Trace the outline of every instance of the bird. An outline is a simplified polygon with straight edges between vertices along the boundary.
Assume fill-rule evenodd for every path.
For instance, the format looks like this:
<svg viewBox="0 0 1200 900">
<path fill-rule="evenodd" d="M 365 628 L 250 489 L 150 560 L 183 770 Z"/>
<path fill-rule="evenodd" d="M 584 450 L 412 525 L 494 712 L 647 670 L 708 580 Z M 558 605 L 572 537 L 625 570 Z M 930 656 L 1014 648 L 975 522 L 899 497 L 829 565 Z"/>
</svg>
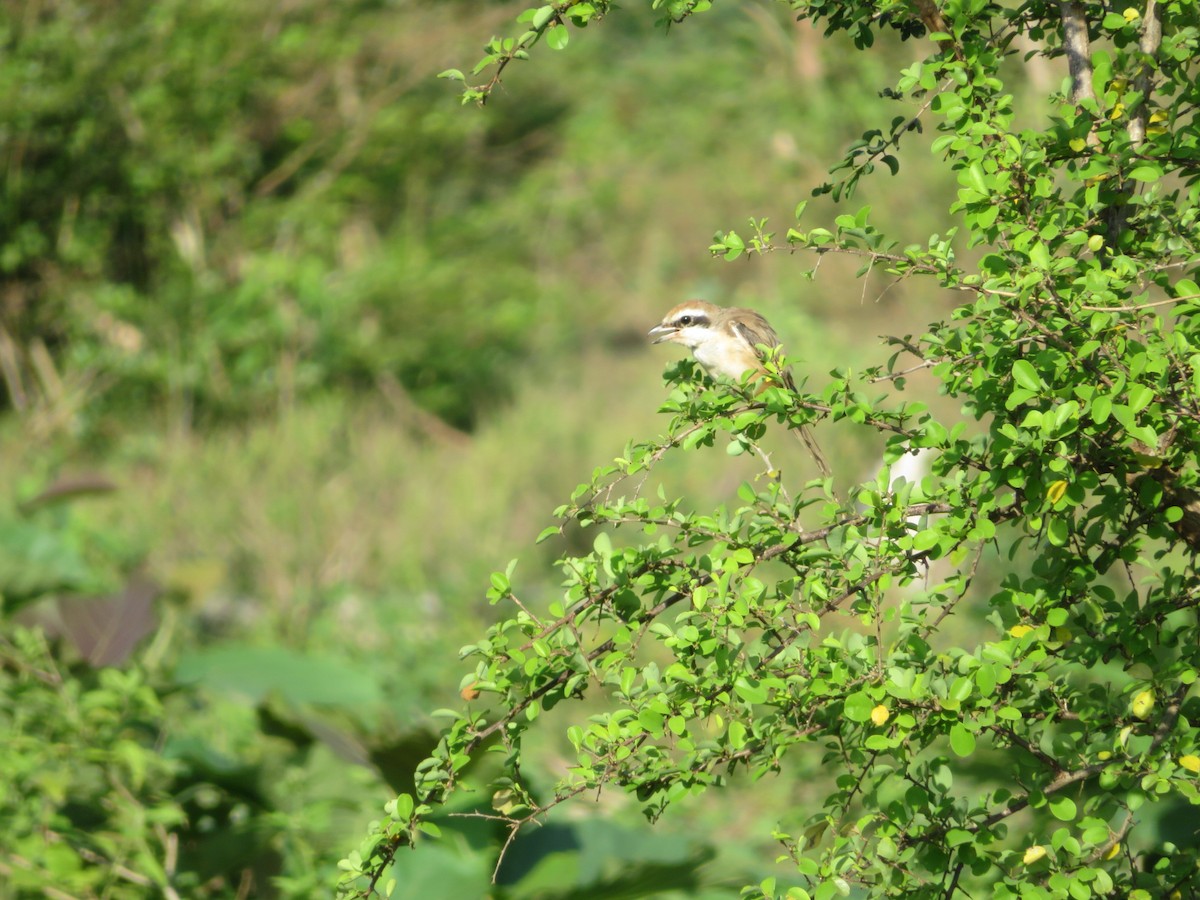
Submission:
<svg viewBox="0 0 1200 900">
<path fill-rule="evenodd" d="M 721 307 L 702 300 L 690 300 L 673 307 L 648 334 L 653 344 L 676 343 L 688 348 L 694 357 L 711 376 L 739 382 L 747 372 L 755 372 L 755 377 L 768 380 L 777 376 L 768 376 L 763 364 L 765 356 L 762 347 L 769 351 L 779 347 L 781 342 L 775 330 L 761 314 L 752 309 Z M 797 431 L 800 439 L 806 446 L 824 477 L 829 477 L 831 472 L 822 452 L 808 429 L 802 425 Z M 785 369 L 777 374 L 783 386 L 792 391 L 796 390 L 790 371 Z"/>
</svg>

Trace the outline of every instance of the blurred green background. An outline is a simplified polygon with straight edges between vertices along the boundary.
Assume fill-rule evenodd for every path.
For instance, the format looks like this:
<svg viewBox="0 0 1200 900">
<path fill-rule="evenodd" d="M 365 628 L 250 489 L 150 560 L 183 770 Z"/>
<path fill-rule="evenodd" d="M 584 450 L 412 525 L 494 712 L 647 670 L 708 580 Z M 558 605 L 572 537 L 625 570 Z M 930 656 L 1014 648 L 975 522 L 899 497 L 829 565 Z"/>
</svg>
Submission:
<svg viewBox="0 0 1200 900">
<path fill-rule="evenodd" d="M 763 215 L 780 232 L 852 139 L 911 111 L 879 95 L 921 48 L 897 40 L 860 54 L 843 38 L 829 40 L 770 1 L 727 4 L 666 34 L 639 3 L 506 73 L 505 87 L 485 109 L 462 108 L 439 70 L 470 67 L 488 36 L 508 31 L 522 4 L 462 0 L 14 2 L 0 2 L 0 187 L 1 565 L 5 770 L 20 773 L 0 799 L 0 866 L 14 896 L 48 881 L 80 896 L 137 896 L 165 883 L 182 896 L 328 896 L 342 857 L 436 739 L 436 708 L 461 704 L 459 646 L 479 637 L 495 614 L 484 598 L 490 572 L 518 556 L 517 595 L 540 606 L 557 590 L 556 557 L 590 545 L 590 533 L 531 545 L 572 489 L 632 439 L 661 432 L 662 368 L 678 354 L 646 346 L 644 333 L 672 305 L 691 296 L 763 310 L 808 378 L 886 359 L 880 335 L 913 333 L 948 309 L 952 299 L 825 257 L 814 281 L 803 273 L 814 261 L 778 255 L 730 264 L 709 258 L 712 234 Z M 518 843 L 496 888 L 488 887 L 499 844 L 479 819 L 446 820 L 447 840 L 402 858 L 400 896 L 726 896 L 774 871 L 770 827 L 804 802 L 812 769 L 799 765 L 774 782 L 676 809 L 649 838 L 631 804 L 608 796 Z M 940 232 L 955 186 L 929 153 L 930 134 L 906 137 L 902 177 L 875 174 L 845 206 L 874 205 L 876 224 L 906 243 Z M 672 462 L 662 477 L 697 507 L 731 501 L 748 468 L 716 451 Z M 869 478 L 881 448 L 817 430 L 844 483 Z M 810 476 L 805 455 L 786 440 L 777 449 L 785 472 Z M 542 755 L 551 771 L 568 763 L 550 727 Z M 833 218 L 829 199 L 812 203 L 806 222 Z"/>
</svg>

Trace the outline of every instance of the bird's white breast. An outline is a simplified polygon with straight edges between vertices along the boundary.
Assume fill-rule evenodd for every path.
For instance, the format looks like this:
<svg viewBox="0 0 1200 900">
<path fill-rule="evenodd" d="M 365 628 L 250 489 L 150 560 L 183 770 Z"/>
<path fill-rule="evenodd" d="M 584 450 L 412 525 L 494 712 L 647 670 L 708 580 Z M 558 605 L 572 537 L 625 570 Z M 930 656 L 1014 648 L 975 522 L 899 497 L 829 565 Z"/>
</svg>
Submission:
<svg viewBox="0 0 1200 900">
<path fill-rule="evenodd" d="M 735 339 L 704 341 L 693 348 L 694 358 L 714 377 L 724 377 L 738 382 L 746 371 L 759 369 L 759 360 L 756 353 L 743 342 Z"/>
</svg>

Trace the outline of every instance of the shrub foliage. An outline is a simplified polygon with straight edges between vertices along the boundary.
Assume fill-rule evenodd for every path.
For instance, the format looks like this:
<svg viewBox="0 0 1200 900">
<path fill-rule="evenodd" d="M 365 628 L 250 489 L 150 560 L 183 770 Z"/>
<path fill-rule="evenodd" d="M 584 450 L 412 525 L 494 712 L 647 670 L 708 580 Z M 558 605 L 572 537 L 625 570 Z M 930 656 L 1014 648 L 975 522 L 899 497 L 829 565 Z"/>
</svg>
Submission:
<svg viewBox="0 0 1200 900">
<path fill-rule="evenodd" d="M 1169 805 L 1199 803 L 1196 718 L 1200 523 L 1195 452 L 1200 425 L 1199 128 L 1200 12 L 1193 3 L 1147 0 L 1122 10 L 1091 2 L 789 0 L 796 16 L 850 35 L 865 54 L 882 32 L 897 31 L 925 49 L 888 89 L 905 110 L 855 143 L 818 190 L 846 202 L 864 176 L 901 167 L 903 137 L 916 127 L 937 127 L 933 151 L 960 186 L 941 233 L 910 247 L 873 228 L 868 209 L 772 234 L 764 221 L 718 236 L 712 251 L 729 259 L 778 251 L 859 256 L 867 272 L 954 292 L 960 304 L 920 336 L 897 336 L 871 371 L 833 373 L 810 392 L 770 389 L 759 395 L 699 380 L 690 363 L 672 369 L 666 436 L 634 444 L 574 493 L 545 539 L 574 524 L 600 529 L 590 554 L 563 558 L 564 592 L 544 611 L 526 598 L 507 572 L 494 575 L 489 596 L 505 614 L 467 653 L 475 668 L 463 683 L 468 702 L 418 773 L 416 795 L 400 795 L 343 867 L 343 896 L 386 894 L 394 854 L 434 828 L 428 819 L 460 789 L 463 769 L 487 748 L 505 759 L 488 814 L 515 833 L 562 803 L 616 788 L 632 793 L 653 818 L 683 797 L 725 784 L 734 773 L 764 778 L 814 753 L 834 775 L 819 802 L 776 830 L 788 867 L 745 892 L 751 897 L 915 896 L 1186 896 L 1200 889 L 1195 834 L 1147 829 Z M 922 449 L 933 462 L 921 483 L 890 485 L 885 473 L 842 496 L 828 483 L 787 484 L 760 441 L 768 429 L 812 424 L 887 438 L 886 462 Z M 654 488 L 654 468 L 669 456 L 718 446 L 762 459 L 762 472 L 732 507 L 700 512 Z M 553 3 L 525 11 L 516 36 L 493 40 L 473 74 L 443 73 L 466 82 L 465 101 L 486 101 L 507 67 L 616 11 L 599 1 Z M 522 771 L 524 737 L 558 703 L 579 710 L 566 729 L 574 764 L 550 791 L 534 789 Z M 1029 63 L 1066 58 L 1070 75 L 1042 109 L 1016 109 L 1013 86 Z M 906 374 L 926 370 L 964 415 L 948 417 L 904 396 Z M 704 0 L 653 0 L 669 26 L 708 10 Z"/>
</svg>

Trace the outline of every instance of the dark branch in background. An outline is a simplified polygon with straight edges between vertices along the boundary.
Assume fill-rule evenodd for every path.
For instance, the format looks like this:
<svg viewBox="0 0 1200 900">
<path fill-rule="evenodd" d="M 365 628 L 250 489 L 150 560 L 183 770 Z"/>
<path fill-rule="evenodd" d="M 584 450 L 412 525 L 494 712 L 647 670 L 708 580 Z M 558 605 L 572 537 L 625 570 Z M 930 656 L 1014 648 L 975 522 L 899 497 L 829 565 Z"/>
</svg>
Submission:
<svg viewBox="0 0 1200 900">
<path fill-rule="evenodd" d="M 1067 56 L 1071 81 L 1071 102 L 1078 104 L 1084 100 L 1096 100 L 1092 82 L 1093 70 L 1090 53 L 1090 42 L 1085 12 L 1082 4 L 1073 0 L 1064 0 L 1060 5 L 1063 28 L 1063 44 Z M 1088 140 L 1092 143 L 1096 142 L 1095 134 L 1090 134 Z"/>
<path fill-rule="evenodd" d="M 1162 41 L 1162 31 L 1161 12 L 1156 0 L 1148 0 L 1143 17 L 1142 31 L 1139 43 L 1139 50 L 1142 55 L 1140 70 L 1134 81 L 1134 88 L 1141 96 L 1138 107 L 1131 118 L 1128 127 L 1128 131 L 1132 144 L 1136 147 L 1140 145 L 1145 137 L 1149 113 L 1149 98 L 1152 85 L 1153 62 L 1156 58 Z"/>
<path fill-rule="evenodd" d="M 1130 117 L 1127 129 L 1132 144 L 1135 149 L 1144 141 L 1149 112 L 1149 95 L 1152 84 L 1152 73 L 1155 66 L 1162 39 L 1161 14 L 1156 0 L 1147 0 L 1147 6 L 1143 16 L 1139 50 L 1142 57 L 1139 71 L 1134 82 L 1135 90 L 1141 94 L 1137 107 Z M 1123 203 L 1110 210 L 1108 218 L 1108 246 L 1117 247 L 1120 236 L 1124 230 L 1131 211 L 1129 203 Z"/>
</svg>

